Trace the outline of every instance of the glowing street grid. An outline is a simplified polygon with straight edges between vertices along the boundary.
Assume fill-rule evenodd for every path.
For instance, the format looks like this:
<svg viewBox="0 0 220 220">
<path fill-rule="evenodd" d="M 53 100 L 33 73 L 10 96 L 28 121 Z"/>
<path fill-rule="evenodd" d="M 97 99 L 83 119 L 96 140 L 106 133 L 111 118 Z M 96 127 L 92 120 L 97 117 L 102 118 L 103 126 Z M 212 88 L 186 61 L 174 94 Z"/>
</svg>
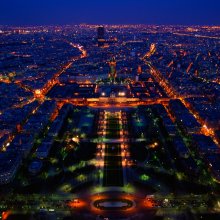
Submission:
<svg viewBox="0 0 220 220">
<path fill-rule="evenodd" d="M 144 25 L 102 25 L 84 25 L 31 27 L 17 28 L 8 27 L 0 28 L 0 152 L 0 203 L 1 219 L 7 220 L 14 219 L 19 220 L 58 219 L 62 220 L 77 219 L 95 220 L 106 219 L 117 220 L 176 219 L 220 219 L 220 150 L 220 113 L 220 71 L 220 28 L 216 26 L 166 26 Z"/>
</svg>

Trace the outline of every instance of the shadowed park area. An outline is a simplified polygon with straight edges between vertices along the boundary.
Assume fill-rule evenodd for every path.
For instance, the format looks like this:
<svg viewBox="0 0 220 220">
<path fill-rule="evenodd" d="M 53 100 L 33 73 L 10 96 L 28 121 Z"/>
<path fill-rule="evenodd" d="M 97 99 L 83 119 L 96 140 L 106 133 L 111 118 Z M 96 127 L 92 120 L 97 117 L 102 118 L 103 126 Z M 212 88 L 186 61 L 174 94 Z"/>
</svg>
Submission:
<svg viewBox="0 0 220 220">
<path fill-rule="evenodd" d="M 105 154 L 105 159 L 104 157 L 105 162 L 104 171 L 103 186 L 123 186 L 123 172 L 122 163 L 121 152 L 121 148 L 120 144 L 108 144 L 106 145 Z"/>
</svg>

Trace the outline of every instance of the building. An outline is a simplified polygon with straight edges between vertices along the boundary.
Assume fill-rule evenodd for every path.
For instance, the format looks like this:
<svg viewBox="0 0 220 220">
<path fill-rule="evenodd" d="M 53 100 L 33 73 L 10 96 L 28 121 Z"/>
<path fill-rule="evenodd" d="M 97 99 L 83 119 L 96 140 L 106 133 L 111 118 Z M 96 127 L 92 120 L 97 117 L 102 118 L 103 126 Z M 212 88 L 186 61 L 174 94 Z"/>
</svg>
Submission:
<svg viewBox="0 0 220 220">
<path fill-rule="evenodd" d="M 105 36 L 105 30 L 103 26 L 101 26 L 97 28 L 97 39 L 105 39 L 104 34 Z"/>
<path fill-rule="evenodd" d="M 101 26 L 97 28 L 97 35 L 98 47 L 103 47 L 105 43 L 105 30 L 103 26 Z"/>
<path fill-rule="evenodd" d="M 21 165 L 22 161 L 20 154 L 8 153 L 3 153 L 1 154 L 0 155 L 0 185 L 8 184 L 8 183 L 12 182 L 15 177 L 16 174 L 18 170 Z"/>
</svg>

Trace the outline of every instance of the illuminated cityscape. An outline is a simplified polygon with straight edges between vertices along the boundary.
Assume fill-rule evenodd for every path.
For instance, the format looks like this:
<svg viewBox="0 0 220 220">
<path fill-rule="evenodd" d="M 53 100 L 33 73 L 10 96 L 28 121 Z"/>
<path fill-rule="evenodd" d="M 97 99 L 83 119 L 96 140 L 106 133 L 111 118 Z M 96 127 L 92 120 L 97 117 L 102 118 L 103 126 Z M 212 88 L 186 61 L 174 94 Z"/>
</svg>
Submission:
<svg viewBox="0 0 220 220">
<path fill-rule="evenodd" d="M 0 20 L 0 198 L 0 219 L 5 220 L 146 220 L 179 220 L 220 219 L 220 70 L 220 25 L 186 25 L 104 24 L 42 25 L 2 25 Z"/>
<path fill-rule="evenodd" d="M 35 212 L 36 216 L 55 216 L 59 219 L 69 215 L 79 219 L 102 219 L 102 216 L 113 220 L 119 217 L 134 219 L 145 219 L 164 218 L 179 219 L 186 215 L 189 220 L 198 213 L 206 215 L 211 212 L 217 215 L 219 207 L 220 158 L 219 154 L 220 134 L 219 125 L 220 117 L 219 112 L 219 69 L 220 65 L 219 56 L 220 28 L 212 26 L 189 26 L 109 25 L 101 27 L 94 25 L 77 25 L 73 26 L 51 26 L 1 29 L 1 84 L 1 145 L 0 178 L 2 199 L 1 204 L 2 216 L 12 213 Z"/>
</svg>

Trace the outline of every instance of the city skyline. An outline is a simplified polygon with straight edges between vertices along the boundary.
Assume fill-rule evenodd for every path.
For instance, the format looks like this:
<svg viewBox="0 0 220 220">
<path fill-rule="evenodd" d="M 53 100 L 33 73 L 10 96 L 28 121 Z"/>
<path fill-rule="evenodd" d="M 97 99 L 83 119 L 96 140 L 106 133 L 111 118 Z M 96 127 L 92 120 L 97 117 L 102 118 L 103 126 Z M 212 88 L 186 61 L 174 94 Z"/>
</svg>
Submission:
<svg viewBox="0 0 220 220">
<path fill-rule="evenodd" d="M 1 2 L 0 15 L 0 25 L 14 25 L 12 26 L 21 25 L 54 25 L 77 24 L 83 23 L 96 24 L 136 24 L 181 25 L 220 25 L 220 14 L 217 12 L 220 7 L 220 2 L 213 0 L 209 1 L 205 0 L 200 1 L 196 0 L 192 1 L 187 0 L 185 1 L 178 1 L 172 0 L 164 1 L 160 0 L 154 1 L 145 1 L 141 0 L 137 1 L 131 0 L 126 0 L 117 1 L 113 0 L 109 3 L 104 1 L 96 0 L 91 2 L 87 0 L 81 1 L 75 1 L 73 2 L 68 0 L 64 1 L 58 0 L 53 1 L 49 0 L 45 1 L 41 0 L 38 1 L 34 0 L 28 2 L 24 0 L 19 1 L 15 0 L 10 0 Z"/>
<path fill-rule="evenodd" d="M 220 117 L 219 113 L 220 109 L 220 27 L 201 27 L 138 25 L 108 25 L 103 27 L 92 25 L 72 25 L 70 26 L 13 27 L 0 28 L 0 123 L 0 204 L 0 218 L 4 220 L 119 220 L 151 220 L 172 218 L 172 220 L 211 219 L 220 219 Z"/>
<path fill-rule="evenodd" d="M 220 17 L 220 1 L 214 0 L 112 0 L 108 1 L 100 0 L 2 0 L 0 6 L 0 198 L 0 219 L 5 220 L 176 220 L 220 220 Z"/>
</svg>

